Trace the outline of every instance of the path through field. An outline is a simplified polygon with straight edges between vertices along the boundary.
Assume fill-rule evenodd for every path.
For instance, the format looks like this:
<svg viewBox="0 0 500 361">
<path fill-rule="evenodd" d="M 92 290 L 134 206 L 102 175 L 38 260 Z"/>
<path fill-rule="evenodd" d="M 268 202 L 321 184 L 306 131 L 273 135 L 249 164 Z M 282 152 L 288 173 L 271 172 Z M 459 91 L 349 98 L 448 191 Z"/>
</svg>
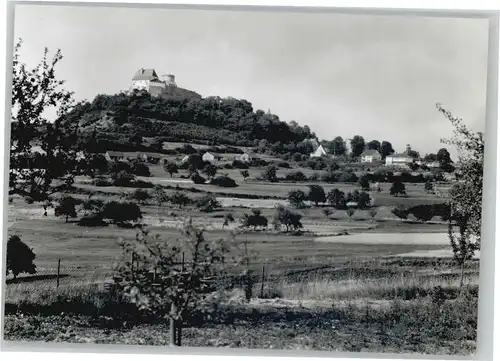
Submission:
<svg viewBox="0 0 500 361">
<path fill-rule="evenodd" d="M 433 245 L 435 246 L 442 245 L 443 249 L 431 250 L 419 250 L 397 255 L 400 257 L 453 257 L 447 233 L 357 233 L 348 235 L 332 236 L 319 237 L 315 238 L 315 242 L 341 243 L 352 244 L 377 244 L 412 245 Z M 477 252 L 474 258 L 479 259 L 481 253 Z"/>
</svg>

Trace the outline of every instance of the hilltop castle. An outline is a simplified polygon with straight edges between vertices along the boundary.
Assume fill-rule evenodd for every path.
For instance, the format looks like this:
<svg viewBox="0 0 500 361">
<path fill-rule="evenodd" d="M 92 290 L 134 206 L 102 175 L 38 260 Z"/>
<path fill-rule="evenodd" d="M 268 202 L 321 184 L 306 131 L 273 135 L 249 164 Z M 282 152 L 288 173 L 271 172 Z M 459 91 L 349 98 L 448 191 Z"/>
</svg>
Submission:
<svg viewBox="0 0 500 361">
<path fill-rule="evenodd" d="M 175 81 L 175 76 L 172 74 L 164 74 L 159 77 L 154 69 L 146 69 L 142 68 L 137 71 L 132 79 L 132 84 L 129 89 L 130 93 L 136 90 L 145 90 L 153 96 L 158 97 L 164 95 L 201 99 L 201 95 L 189 90 L 178 87 Z"/>
<path fill-rule="evenodd" d="M 171 74 L 166 74 L 159 77 L 154 69 L 146 69 L 140 68 L 136 73 L 132 79 L 132 84 L 129 91 L 138 90 L 144 90 L 148 91 L 151 95 L 158 96 L 166 92 L 167 88 L 173 88 L 177 87 L 175 80 L 175 76 Z"/>
</svg>

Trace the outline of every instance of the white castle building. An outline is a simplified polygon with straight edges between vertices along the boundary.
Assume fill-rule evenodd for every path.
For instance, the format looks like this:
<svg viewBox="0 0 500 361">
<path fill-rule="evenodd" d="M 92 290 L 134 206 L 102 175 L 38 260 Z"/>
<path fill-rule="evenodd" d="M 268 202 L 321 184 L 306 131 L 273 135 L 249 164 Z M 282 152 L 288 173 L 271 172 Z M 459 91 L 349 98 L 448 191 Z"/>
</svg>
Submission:
<svg viewBox="0 0 500 361">
<path fill-rule="evenodd" d="M 169 88 L 176 88 L 175 76 L 172 74 L 164 74 L 159 77 L 154 69 L 148 69 L 140 68 L 136 73 L 132 79 L 132 84 L 129 91 L 140 90 L 146 90 L 152 95 L 158 96 L 165 92 Z"/>
</svg>

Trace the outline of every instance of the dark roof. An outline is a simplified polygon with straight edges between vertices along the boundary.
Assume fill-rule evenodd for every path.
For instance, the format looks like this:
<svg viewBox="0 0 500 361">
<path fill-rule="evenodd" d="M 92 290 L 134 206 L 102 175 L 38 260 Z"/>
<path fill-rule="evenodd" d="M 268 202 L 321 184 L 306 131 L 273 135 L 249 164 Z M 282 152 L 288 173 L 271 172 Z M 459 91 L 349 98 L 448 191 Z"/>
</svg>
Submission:
<svg viewBox="0 0 500 361">
<path fill-rule="evenodd" d="M 158 79 L 158 76 L 154 69 L 144 69 L 142 68 L 137 71 L 132 80 L 134 81 L 137 80 L 149 80 Z"/>
<path fill-rule="evenodd" d="M 369 150 L 365 150 L 361 155 L 363 156 L 372 155 L 380 155 L 380 154 L 377 150 L 371 149 L 367 149 Z"/>
</svg>

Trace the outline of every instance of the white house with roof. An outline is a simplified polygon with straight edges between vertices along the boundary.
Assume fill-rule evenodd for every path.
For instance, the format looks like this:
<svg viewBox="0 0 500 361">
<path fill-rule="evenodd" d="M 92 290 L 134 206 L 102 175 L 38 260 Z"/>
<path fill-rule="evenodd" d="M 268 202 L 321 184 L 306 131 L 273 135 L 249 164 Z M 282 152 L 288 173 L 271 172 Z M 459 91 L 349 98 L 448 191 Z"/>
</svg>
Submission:
<svg viewBox="0 0 500 361">
<path fill-rule="evenodd" d="M 121 161 L 125 159 L 125 155 L 123 152 L 117 151 L 107 151 L 104 156 L 105 156 L 105 158 L 108 162 L 115 161 Z"/>
<path fill-rule="evenodd" d="M 373 149 L 366 149 L 361 155 L 361 162 L 364 163 L 371 163 L 382 160 L 382 157 L 378 151 Z"/>
<path fill-rule="evenodd" d="M 207 152 L 203 154 L 202 158 L 203 162 L 208 162 L 213 163 L 215 162 L 215 158 L 211 153 Z"/>
<path fill-rule="evenodd" d="M 438 168 L 440 167 L 440 163 L 437 161 L 430 161 L 422 160 L 419 160 L 415 161 L 415 163 L 421 166 L 425 166 L 429 168 Z"/>
<path fill-rule="evenodd" d="M 408 163 L 413 163 L 415 159 L 407 154 L 403 153 L 397 153 L 390 155 L 386 156 L 385 161 L 385 165 L 388 166 L 398 166 L 407 167 Z"/>
<path fill-rule="evenodd" d="M 320 144 L 314 152 L 310 154 L 311 159 L 312 158 L 316 158 L 324 156 L 327 156 L 327 153 L 323 146 Z"/>
<path fill-rule="evenodd" d="M 249 153 L 244 153 L 240 155 L 236 158 L 240 161 L 244 163 L 247 163 L 251 161 L 252 159 L 252 158 Z"/>
</svg>

